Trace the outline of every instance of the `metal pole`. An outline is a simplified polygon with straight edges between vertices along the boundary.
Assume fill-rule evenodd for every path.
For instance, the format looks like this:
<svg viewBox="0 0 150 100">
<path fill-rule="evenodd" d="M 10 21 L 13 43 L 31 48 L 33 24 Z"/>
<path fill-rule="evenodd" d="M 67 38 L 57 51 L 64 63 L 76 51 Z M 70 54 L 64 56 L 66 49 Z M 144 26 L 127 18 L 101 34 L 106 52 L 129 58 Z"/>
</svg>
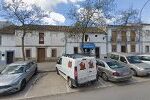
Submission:
<svg viewBox="0 0 150 100">
<path fill-rule="evenodd" d="M 67 37 L 65 32 L 65 54 L 66 56 L 67 44 Z"/>
<path fill-rule="evenodd" d="M 142 35 L 142 12 L 145 6 L 147 5 L 150 0 L 147 0 L 143 6 L 142 7 L 139 13 L 139 18 L 140 24 L 139 37 L 139 52 L 142 53 L 143 53 L 143 39 L 141 39 Z"/>
</svg>

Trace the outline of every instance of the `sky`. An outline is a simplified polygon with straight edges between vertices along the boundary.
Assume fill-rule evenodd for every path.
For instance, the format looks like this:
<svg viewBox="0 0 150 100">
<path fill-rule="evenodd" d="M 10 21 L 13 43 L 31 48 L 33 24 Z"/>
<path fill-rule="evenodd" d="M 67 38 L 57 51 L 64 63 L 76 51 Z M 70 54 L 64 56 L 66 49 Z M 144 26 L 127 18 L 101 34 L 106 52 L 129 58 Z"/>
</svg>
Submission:
<svg viewBox="0 0 150 100">
<path fill-rule="evenodd" d="M 48 18 L 44 18 L 44 21 L 51 25 L 71 25 L 73 20 L 69 19 L 68 15 L 69 9 L 73 6 L 71 5 L 75 5 L 78 8 L 80 8 L 79 4 L 82 2 L 86 1 L 84 0 L 22 0 L 28 4 L 35 4 L 39 6 L 45 11 L 50 14 L 49 15 Z M 132 6 L 134 8 L 139 10 L 139 12 L 142 7 L 143 7 L 144 3 L 148 0 L 115 0 L 116 6 L 116 11 L 127 9 Z M 150 23 L 150 1 L 144 8 L 142 12 L 142 21 L 145 23 Z M 5 20 L 5 19 L 0 16 L 0 20 Z M 7 0 L 5 1 L 9 2 L 12 0 Z"/>
</svg>

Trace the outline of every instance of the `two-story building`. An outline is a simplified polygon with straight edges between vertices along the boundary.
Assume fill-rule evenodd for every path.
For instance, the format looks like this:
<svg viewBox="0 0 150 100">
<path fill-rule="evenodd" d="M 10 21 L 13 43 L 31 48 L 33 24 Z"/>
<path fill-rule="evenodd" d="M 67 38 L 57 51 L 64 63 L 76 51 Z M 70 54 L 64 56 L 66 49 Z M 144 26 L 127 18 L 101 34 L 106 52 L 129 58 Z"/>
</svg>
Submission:
<svg viewBox="0 0 150 100">
<path fill-rule="evenodd" d="M 89 29 L 89 31 L 85 34 L 84 39 L 84 45 L 81 46 L 81 38 L 68 38 L 69 31 L 70 27 L 68 26 L 60 26 L 40 25 L 34 25 L 28 26 L 28 31 L 25 37 L 25 54 L 26 58 L 38 60 L 36 61 L 40 62 L 54 60 L 58 57 L 62 55 L 64 53 L 70 54 L 75 53 L 81 53 L 81 48 L 86 52 L 90 52 L 96 55 L 96 57 L 101 58 L 108 52 L 138 52 L 149 53 L 150 40 L 150 25 L 148 24 L 143 24 L 142 31 L 140 31 L 143 35 L 139 35 L 139 30 L 132 26 L 128 26 L 127 28 L 121 28 L 118 26 L 113 26 L 111 25 L 107 27 L 107 35 L 104 34 L 104 32 L 100 31 L 96 28 Z M 15 60 L 23 58 L 22 57 L 21 41 L 22 31 L 20 27 L 11 25 L 0 30 L 0 60 L 1 62 L 10 63 Z"/>
</svg>

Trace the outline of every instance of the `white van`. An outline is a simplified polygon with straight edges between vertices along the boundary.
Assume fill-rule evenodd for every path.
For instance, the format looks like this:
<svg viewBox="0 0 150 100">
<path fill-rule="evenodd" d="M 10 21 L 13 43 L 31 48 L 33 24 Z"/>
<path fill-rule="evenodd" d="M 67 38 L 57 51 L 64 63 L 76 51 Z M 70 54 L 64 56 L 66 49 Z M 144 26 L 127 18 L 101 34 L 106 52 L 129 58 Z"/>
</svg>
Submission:
<svg viewBox="0 0 150 100">
<path fill-rule="evenodd" d="M 58 59 L 56 66 L 57 75 L 58 74 L 59 74 L 63 76 L 67 81 L 70 88 L 77 87 L 88 82 L 96 82 L 97 80 L 97 74 L 96 59 L 94 57 L 90 57 L 76 54 L 71 54 L 63 56 L 62 57 Z"/>
</svg>

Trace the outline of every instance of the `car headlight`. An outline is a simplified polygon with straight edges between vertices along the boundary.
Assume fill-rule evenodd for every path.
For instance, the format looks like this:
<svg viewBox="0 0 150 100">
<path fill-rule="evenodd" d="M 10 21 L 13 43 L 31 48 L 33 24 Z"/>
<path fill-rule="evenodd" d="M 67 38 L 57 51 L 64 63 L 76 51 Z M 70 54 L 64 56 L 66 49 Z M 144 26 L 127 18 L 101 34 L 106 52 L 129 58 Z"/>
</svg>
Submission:
<svg viewBox="0 0 150 100">
<path fill-rule="evenodd" d="M 143 70 L 145 69 L 143 68 L 137 67 L 137 69 L 142 71 Z"/>
</svg>

